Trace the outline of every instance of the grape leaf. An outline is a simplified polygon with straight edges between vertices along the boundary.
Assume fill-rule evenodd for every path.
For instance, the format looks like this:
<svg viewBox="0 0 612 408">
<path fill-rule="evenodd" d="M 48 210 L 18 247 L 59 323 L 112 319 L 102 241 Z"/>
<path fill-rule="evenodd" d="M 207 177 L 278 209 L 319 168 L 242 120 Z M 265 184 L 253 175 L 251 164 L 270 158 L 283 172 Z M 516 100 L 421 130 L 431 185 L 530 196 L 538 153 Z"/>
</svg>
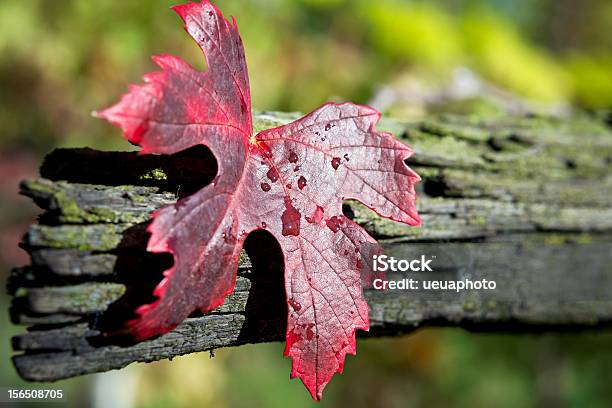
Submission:
<svg viewBox="0 0 612 408">
<path fill-rule="evenodd" d="M 374 129 L 381 115 L 372 108 L 351 104 L 326 104 L 297 121 L 253 135 L 250 89 L 242 42 L 234 19 L 227 21 L 216 6 L 206 1 L 172 7 L 185 22 L 185 29 L 203 51 L 208 67 L 206 72 L 197 71 L 181 59 L 166 54 L 152 58 L 162 70 L 145 75 L 143 85 L 132 86 L 117 104 L 96 114 L 121 128 L 129 141 L 141 147 L 141 153 L 171 154 L 199 144 L 207 146 L 218 160 L 218 173 L 213 182 L 192 195 L 154 213 L 147 250 L 151 252 L 170 252 L 174 258 L 174 264 L 154 291 L 157 301 L 137 308 L 137 318 L 126 324 L 137 341 L 170 331 L 196 309 L 206 313 L 221 305 L 235 285 L 238 256 L 247 235 L 254 230 L 267 229 L 282 247 L 285 263 L 285 285 L 288 314 L 285 352 L 293 361 L 291 377 L 299 377 L 317 401 L 334 373 L 342 371 L 345 355 L 356 351 L 355 329 L 369 330 L 368 307 L 362 293 L 360 256 L 364 245 L 377 246 L 376 242 L 358 225 L 342 214 L 342 202 L 346 199 L 358 200 L 382 216 L 412 225 L 420 223 L 416 210 L 414 184 L 420 179 L 404 162 L 414 152 L 389 134 Z"/>
</svg>

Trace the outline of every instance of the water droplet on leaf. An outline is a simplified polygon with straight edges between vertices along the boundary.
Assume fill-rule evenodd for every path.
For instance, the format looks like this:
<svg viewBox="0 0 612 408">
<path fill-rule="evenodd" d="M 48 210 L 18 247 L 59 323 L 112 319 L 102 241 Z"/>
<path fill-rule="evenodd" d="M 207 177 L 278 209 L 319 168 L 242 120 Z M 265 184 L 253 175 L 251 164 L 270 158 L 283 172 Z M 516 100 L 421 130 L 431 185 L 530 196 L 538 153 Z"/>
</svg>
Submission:
<svg viewBox="0 0 612 408">
<path fill-rule="evenodd" d="M 300 178 L 298 180 L 298 188 L 301 190 L 306 186 L 307 182 L 306 178 L 304 176 L 300 176 Z"/>
<path fill-rule="evenodd" d="M 272 182 L 276 182 L 277 181 L 279 177 L 278 172 L 276 168 L 273 167 L 269 169 L 266 175 Z"/>
<path fill-rule="evenodd" d="M 326 220 L 326 224 L 334 233 L 338 232 L 343 221 L 342 219 L 336 216 L 334 216 Z"/>
<path fill-rule="evenodd" d="M 293 206 L 290 199 L 286 195 L 285 200 L 285 205 L 286 209 L 281 216 L 282 226 L 282 235 L 287 236 L 299 236 L 300 230 L 300 221 L 301 215 L 299 211 Z"/>
<path fill-rule="evenodd" d="M 301 310 L 301 306 L 302 307 L 300 303 L 292 298 L 288 302 L 291 307 L 296 311 L 297 311 Z"/>
<path fill-rule="evenodd" d="M 331 162 L 332 167 L 336 170 L 337 170 L 341 162 L 341 159 L 337 157 L 334 157 Z"/>
<path fill-rule="evenodd" d="M 265 183 L 261 183 L 261 189 L 265 192 L 266 192 L 270 191 L 271 187 L 269 184 L 264 182 Z"/>
</svg>

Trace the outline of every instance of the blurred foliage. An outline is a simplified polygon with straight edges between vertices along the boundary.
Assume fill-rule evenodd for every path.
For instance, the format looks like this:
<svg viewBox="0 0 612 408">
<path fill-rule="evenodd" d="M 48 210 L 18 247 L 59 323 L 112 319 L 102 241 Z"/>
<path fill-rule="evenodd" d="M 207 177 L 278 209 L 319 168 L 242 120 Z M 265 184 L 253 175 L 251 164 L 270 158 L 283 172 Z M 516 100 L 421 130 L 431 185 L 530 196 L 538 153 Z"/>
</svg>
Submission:
<svg viewBox="0 0 612 408">
<path fill-rule="evenodd" d="M 612 54 L 596 55 L 582 55 L 579 54 L 568 57 L 568 67 L 571 74 L 577 102 L 585 106 L 610 106 L 612 91 Z"/>
<path fill-rule="evenodd" d="M 612 333 L 580 333 L 556 335 L 514 335 L 469 333 L 459 329 L 424 329 L 406 337 L 385 339 L 359 339 L 359 357 L 348 356 L 344 374 L 334 377 L 320 403 L 313 402 L 298 380 L 289 381 L 290 360 L 282 357 L 283 344 L 245 345 L 236 349 L 218 350 L 214 359 L 205 353 L 147 365 L 134 365 L 125 370 L 135 379 L 132 399 L 138 408 L 179 407 L 218 407 L 237 408 L 264 407 L 270 408 L 335 407 L 369 408 L 376 407 L 394 408 L 415 407 L 483 407 L 607 407 L 612 397 L 610 363 L 612 359 Z"/>
<path fill-rule="evenodd" d="M 228 1 L 218 0 L 219 4 L 226 14 L 236 15 L 245 44 L 256 108 L 307 111 L 328 100 L 350 100 L 367 104 L 379 87 L 407 74 L 433 84 L 445 82 L 457 66 L 466 66 L 503 89 L 536 101 L 563 103 L 570 102 L 587 109 L 612 107 L 612 33 L 612 3 L 604 0 L 515 0 L 445 0 L 433 2 L 414 0 L 254 0 Z M 200 52 L 180 28 L 179 20 L 168 8 L 177 0 L 136 1 L 88 0 L 5 0 L 0 3 L 0 144 L 5 148 L 33 148 L 42 153 L 54 145 L 88 145 L 108 148 L 120 143 L 107 125 L 90 118 L 89 111 L 112 104 L 129 83 L 139 82 L 143 73 L 155 69 L 148 56 L 159 53 L 171 53 L 184 57 L 200 70 L 205 68 Z"/>
<path fill-rule="evenodd" d="M 474 95 L 430 108 L 424 96 L 451 80 L 462 66 L 507 93 L 545 104 L 571 104 L 587 110 L 612 107 L 612 2 L 605 0 L 217 0 L 225 14 L 237 17 L 246 50 L 255 109 L 309 111 L 327 100 L 350 100 L 361 104 L 378 100 L 381 88 L 421 95 L 419 108 L 387 106 L 386 111 L 401 115 L 422 115 L 440 109 L 496 115 L 500 106 Z M 37 158 L 55 146 L 88 146 L 98 148 L 129 149 L 115 128 L 90 117 L 90 111 L 113 104 L 129 83 L 140 83 L 142 74 L 155 69 L 149 56 L 165 52 L 181 56 L 199 69 L 206 69 L 200 51 L 182 30 L 179 19 L 168 7 L 181 0 L 1 0 L 0 5 L 0 149 L 4 179 L 2 192 L 16 192 L 17 180 L 35 172 Z M 533 336 L 475 335 L 456 329 L 427 330 L 400 339 L 359 341 L 359 358 L 348 357 L 345 375 L 335 377 L 321 406 L 386 407 L 425 406 L 434 407 L 547 406 L 590 407 L 609 406 L 612 356 L 610 333 Z M 201 354 L 149 365 L 135 365 L 121 372 L 136 378 L 133 392 L 136 405 L 143 408 L 174 406 L 280 407 L 314 405 L 300 384 L 288 381 L 290 361 L 282 358 L 282 344 L 270 344 L 219 351 L 213 360 Z M 14 254 L 24 220 L 31 218 L 33 209 L 16 200 L 1 207 L 0 273 L 19 256 Z M 2 350 L 1 385 L 32 386 L 19 380 L 8 362 L 8 338 L 18 328 L 9 328 L 5 315 L 0 319 Z M 85 378 L 56 384 L 74 391 L 72 405 L 85 407 L 88 391 Z M 88 378 L 101 385 L 116 372 Z M 7 309 L 7 297 L 0 297 L 3 311 Z"/>
<path fill-rule="evenodd" d="M 553 59 L 548 53 L 524 41 L 515 28 L 506 21 L 488 10 L 479 10 L 467 14 L 461 24 L 461 32 L 473 64 L 479 72 L 504 88 L 515 91 L 526 97 L 552 102 L 566 99 L 569 93 L 568 78 L 564 68 Z"/>
</svg>

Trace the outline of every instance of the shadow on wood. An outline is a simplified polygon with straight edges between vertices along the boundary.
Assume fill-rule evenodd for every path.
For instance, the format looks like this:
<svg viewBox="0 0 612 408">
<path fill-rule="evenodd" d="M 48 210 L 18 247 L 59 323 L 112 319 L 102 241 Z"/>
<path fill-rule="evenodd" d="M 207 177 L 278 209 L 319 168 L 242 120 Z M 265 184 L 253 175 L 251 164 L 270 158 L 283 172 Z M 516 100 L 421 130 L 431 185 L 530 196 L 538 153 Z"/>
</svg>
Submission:
<svg viewBox="0 0 612 408">
<path fill-rule="evenodd" d="M 155 186 L 161 190 L 174 193 L 180 198 L 190 195 L 211 182 L 217 173 L 217 161 L 207 147 L 199 145 L 172 155 L 140 155 L 136 152 L 102 152 L 87 148 L 75 149 L 58 149 L 49 154 L 42 165 L 40 171 L 41 176 L 50 180 L 62 180 L 75 183 L 98 184 L 112 186 L 130 185 Z"/>
</svg>

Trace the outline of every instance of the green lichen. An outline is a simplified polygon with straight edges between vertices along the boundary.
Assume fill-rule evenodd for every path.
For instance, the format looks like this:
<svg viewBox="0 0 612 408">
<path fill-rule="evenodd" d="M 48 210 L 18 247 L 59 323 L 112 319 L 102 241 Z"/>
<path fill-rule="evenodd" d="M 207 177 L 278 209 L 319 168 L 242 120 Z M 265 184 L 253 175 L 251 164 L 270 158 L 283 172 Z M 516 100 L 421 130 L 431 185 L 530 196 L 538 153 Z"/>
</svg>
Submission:
<svg viewBox="0 0 612 408">
<path fill-rule="evenodd" d="M 462 309 L 467 312 L 475 312 L 477 308 L 477 304 L 474 301 L 470 300 L 465 300 L 462 304 Z"/>
<path fill-rule="evenodd" d="M 543 241 L 545 245 L 554 246 L 561 246 L 570 243 L 584 244 L 584 245 L 592 243 L 594 239 L 592 234 L 585 233 L 577 234 L 569 234 L 551 233 L 544 236 Z"/>
<path fill-rule="evenodd" d="M 418 130 L 409 130 L 405 136 L 406 141 L 415 150 L 416 154 L 412 160 L 417 163 L 434 164 L 432 165 L 469 168 L 475 168 L 482 167 L 485 163 L 482 156 L 486 149 L 470 145 L 466 141 L 451 137 L 444 136 L 440 137 L 432 137 L 431 135 Z"/>
<path fill-rule="evenodd" d="M 483 226 L 487 224 L 487 219 L 483 216 L 475 215 L 468 220 L 468 223 L 472 225 Z"/>
<path fill-rule="evenodd" d="M 422 131 L 435 135 L 442 136 L 448 136 L 475 144 L 481 143 L 487 141 L 490 136 L 490 132 L 486 129 L 484 129 L 467 124 L 458 121 L 453 123 L 452 118 L 456 117 L 448 115 L 443 118 L 447 118 L 447 120 L 428 120 L 423 122 L 420 127 Z"/>
<path fill-rule="evenodd" d="M 411 169 L 417 172 L 417 174 L 421 177 L 422 181 L 437 179 L 438 178 L 440 174 L 440 170 L 437 168 L 420 166 L 418 165 L 414 165 L 410 164 Z"/>
<path fill-rule="evenodd" d="M 76 313 L 88 313 L 106 310 L 108 305 L 116 301 L 125 293 L 126 289 L 124 285 L 113 283 L 86 283 L 76 286 L 44 288 L 47 291 L 53 293 L 55 297 L 61 298 L 64 306 L 61 311 Z"/>
<path fill-rule="evenodd" d="M 155 168 L 157 169 L 153 169 L 139 177 L 140 180 L 151 180 L 160 181 L 167 180 L 168 178 L 164 170 L 160 168 Z"/>
<path fill-rule="evenodd" d="M 54 226 L 36 225 L 31 228 L 26 238 L 27 243 L 32 246 L 38 247 L 61 248 L 69 248 L 83 250 L 95 250 L 106 251 L 116 248 L 122 240 L 122 234 L 130 225 L 98 224 L 99 225 L 85 226 L 70 225 Z"/>
<path fill-rule="evenodd" d="M 19 288 L 17 288 L 13 295 L 13 297 L 18 298 L 23 298 L 27 296 L 28 296 L 29 292 L 27 288 L 21 287 Z"/>
<path fill-rule="evenodd" d="M 241 267 L 248 265 L 250 266 L 250 259 L 245 251 L 244 250 L 240 252 L 238 260 L 238 265 Z"/>
<path fill-rule="evenodd" d="M 54 182 L 44 179 L 31 179 L 23 182 L 21 188 L 23 193 L 32 197 L 40 203 L 42 207 L 50 211 L 60 223 L 71 224 L 88 223 L 92 224 L 103 223 L 126 223 L 133 224 L 145 221 L 149 218 L 147 212 L 139 212 L 125 211 L 121 209 L 116 210 L 103 205 L 85 206 L 80 205 L 75 196 L 81 192 L 90 189 L 100 189 L 100 186 L 79 185 L 63 182 Z M 127 196 L 133 203 L 148 203 L 151 193 L 157 192 L 157 188 L 153 188 L 125 185 L 114 187 L 103 186 L 103 190 L 118 190 L 123 196 Z M 169 194 L 167 199 L 174 199 L 173 195 Z"/>
</svg>

